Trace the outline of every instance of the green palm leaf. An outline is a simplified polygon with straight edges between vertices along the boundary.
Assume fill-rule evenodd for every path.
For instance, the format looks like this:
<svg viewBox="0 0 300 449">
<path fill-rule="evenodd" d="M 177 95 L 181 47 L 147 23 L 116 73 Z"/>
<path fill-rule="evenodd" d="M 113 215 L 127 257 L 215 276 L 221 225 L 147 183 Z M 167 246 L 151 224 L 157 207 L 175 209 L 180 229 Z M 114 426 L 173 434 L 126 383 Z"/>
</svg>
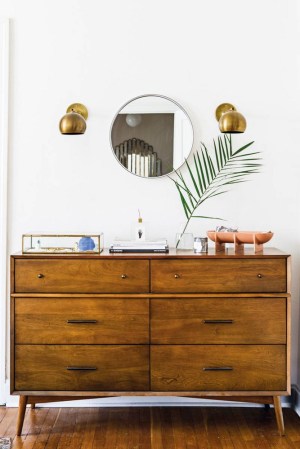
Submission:
<svg viewBox="0 0 300 449">
<path fill-rule="evenodd" d="M 184 232 L 192 218 L 199 218 L 222 219 L 214 217 L 207 217 L 200 215 L 196 215 L 196 211 L 203 202 L 209 199 L 227 192 L 226 187 L 235 184 L 242 183 L 248 181 L 249 176 L 259 172 L 261 165 L 258 151 L 249 152 L 249 147 L 254 143 L 253 141 L 241 147 L 234 151 L 232 147 L 232 140 L 231 135 L 224 134 L 223 136 L 218 136 L 217 141 L 213 140 L 214 154 L 214 160 L 210 155 L 206 146 L 201 142 L 200 151 L 196 151 L 193 156 L 194 168 L 186 159 L 185 164 L 187 168 L 187 177 L 184 177 L 181 171 L 173 170 L 177 176 L 176 180 L 171 177 L 170 178 L 176 185 L 187 221 L 183 230 Z"/>
</svg>

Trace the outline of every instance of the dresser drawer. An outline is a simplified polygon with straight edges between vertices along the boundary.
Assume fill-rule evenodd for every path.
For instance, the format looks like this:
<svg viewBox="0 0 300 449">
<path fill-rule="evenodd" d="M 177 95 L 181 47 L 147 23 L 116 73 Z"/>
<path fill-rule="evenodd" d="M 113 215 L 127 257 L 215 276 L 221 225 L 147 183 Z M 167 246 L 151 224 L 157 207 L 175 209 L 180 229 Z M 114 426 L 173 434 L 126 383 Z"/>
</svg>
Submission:
<svg viewBox="0 0 300 449">
<path fill-rule="evenodd" d="M 73 259 L 53 259 L 15 259 L 15 292 L 68 293 L 131 293 L 135 292 L 140 293 L 144 293 L 149 291 L 149 261 L 145 260 L 127 260 Z"/>
<path fill-rule="evenodd" d="M 275 391 L 286 391 L 287 387 L 286 370 L 286 347 L 282 345 L 232 345 L 174 346 L 151 346 L 151 391 L 158 391 Z"/>
<path fill-rule="evenodd" d="M 20 344 L 136 344 L 149 343 L 149 300 L 128 298 L 122 299 L 106 298 L 15 298 L 15 343 Z"/>
<path fill-rule="evenodd" d="M 153 260 L 151 263 L 151 291 L 154 293 L 208 293 L 206 292 L 215 293 L 246 292 L 250 293 L 255 292 L 286 292 L 287 288 L 286 279 L 286 259 L 282 258 L 278 259 L 272 258 L 256 259 L 223 259 L 211 259 L 193 260 L 189 259 L 177 260 Z"/>
<path fill-rule="evenodd" d="M 60 346 L 52 345 L 17 345 L 15 349 L 15 389 L 22 391 L 46 391 L 50 390 L 63 391 L 140 391 L 149 389 L 149 346 L 113 346 L 109 345 L 101 346 L 64 345 Z"/>
<path fill-rule="evenodd" d="M 157 344 L 286 344 L 286 298 L 200 298 L 196 299 L 184 298 L 172 299 L 151 299 L 151 342 Z"/>
</svg>

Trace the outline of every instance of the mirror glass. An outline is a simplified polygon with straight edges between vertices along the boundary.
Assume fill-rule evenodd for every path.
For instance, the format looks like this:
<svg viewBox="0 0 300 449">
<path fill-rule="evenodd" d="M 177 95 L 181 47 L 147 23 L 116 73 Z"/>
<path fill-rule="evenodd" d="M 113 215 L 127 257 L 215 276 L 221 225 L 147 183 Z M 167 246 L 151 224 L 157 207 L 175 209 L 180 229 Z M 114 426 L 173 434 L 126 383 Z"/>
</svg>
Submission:
<svg viewBox="0 0 300 449">
<path fill-rule="evenodd" d="M 120 164 L 131 173 L 143 177 L 157 177 L 166 175 L 179 168 L 188 157 L 193 145 L 193 129 L 191 121 L 184 109 L 176 102 L 166 97 L 158 95 L 143 95 L 135 98 L 126 103 L 116 114 L 111 127 L 111 143 L 114 154 Z"/>
</svg>

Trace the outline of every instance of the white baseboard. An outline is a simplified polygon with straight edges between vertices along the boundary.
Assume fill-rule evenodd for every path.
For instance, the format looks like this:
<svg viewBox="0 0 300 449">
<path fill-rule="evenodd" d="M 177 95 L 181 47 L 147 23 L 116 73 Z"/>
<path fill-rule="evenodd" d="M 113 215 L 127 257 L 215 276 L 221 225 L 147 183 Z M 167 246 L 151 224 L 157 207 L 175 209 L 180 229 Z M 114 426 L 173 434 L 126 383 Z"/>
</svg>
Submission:
<svg viewBox="0 0 300 449">
<path fill-rule="evenodd" d="M 294 385 L 293 384 L 291 399 L 292 397 L 292 404 L 293 408 L 298 415 L 299 417 L 300 415 L 300 390 L 298 386 Z"/>
</svg>

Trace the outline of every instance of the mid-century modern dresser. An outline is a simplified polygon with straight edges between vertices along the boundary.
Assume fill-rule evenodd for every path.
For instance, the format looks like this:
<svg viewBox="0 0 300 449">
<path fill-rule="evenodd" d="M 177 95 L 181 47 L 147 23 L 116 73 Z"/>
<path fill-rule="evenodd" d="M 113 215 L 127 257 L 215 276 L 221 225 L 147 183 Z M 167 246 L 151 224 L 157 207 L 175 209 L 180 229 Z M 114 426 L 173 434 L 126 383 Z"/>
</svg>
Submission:
<svg viewBox="0 0 300 449">
<path fill-rule="evenodd" d="M 11 260 L 11 392 L 20 396 L 17 435 L 21 434 L 26 404 L 83 398 L 133 395 L 176 396 L 197 397 L 274 404 L 279 432 L 284 433 L 280 396 L 290 394 L 290 257 L 286 254 L 271 247 L 258 253 L 248 250 L 242 254 L 210 252 L 206 254 L 196 255 L 191 252 L 171 252 L 167 254 L 109 254 L 105 252 L 99 255 L 12 255 Z"/>
</svg>

